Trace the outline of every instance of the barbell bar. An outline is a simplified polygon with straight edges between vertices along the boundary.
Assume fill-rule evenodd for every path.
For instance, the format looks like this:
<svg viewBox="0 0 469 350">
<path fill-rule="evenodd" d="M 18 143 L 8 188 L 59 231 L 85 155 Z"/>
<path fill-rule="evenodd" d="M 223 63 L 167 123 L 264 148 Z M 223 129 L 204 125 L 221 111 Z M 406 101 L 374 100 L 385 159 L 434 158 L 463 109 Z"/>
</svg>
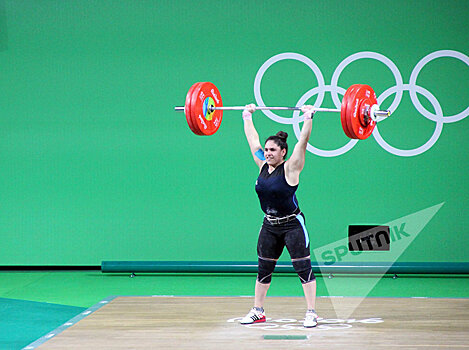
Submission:
<svg viewBox="0 0 469 350">
<path fill-rule="evenodd" d="M 256 106 L 255 110 L 301 110 L 301 107 L 276 107 L 260 106 Z M 230 106 L 216 107 L 212 105 L 209 107 L 212 112 L 216 110 L 244 110 L 246 106 Z M 340 112 L 340 109 L 324 108 L 320 108 L 322 107 L 317 108 L 313 107 L 314 112 Z M 174 108 L 177 111 L 184 111 L 184 107 L 182 106 L 178 106 Z"/>
<path fill-rule="evenodd" d="M 255 110 L 297 110 L 301 111 L 301 107 L 282 107 L 260 106 L 256 106 Z M 217 107 L 210 105 L 209 107 L 211 112 L 218 110 L 244 110 L 246 106 L 229 106 Z M 390 117 L 390 111 L 386 110 L 374 110 L 374 116 L 370 116 L 371 118 L 382 117 Z M 340 113 L 342 109 L 338 109 L 319 107 L 313 107 L 313 112 L 335 112 Z M 184 111 L 185 107 L 181 106 L 174 107 L 175 111 L 180 111 L 180 112 Z"/>
<path fill-rule="evenodd" d="M 388 110 L 380 110 L 377 101 L 376 96 L 373 90 L 370 86 L 362 84 L 355 84 L 348 88 L 343 98 L 342 102 L 341 109 L 337 109 L 318 107 L 313 107 L 313 112 L 336 112 L 341 113 L 341 123 L 344 131 L 347 136 L 354 139 L 365 139 L 370 136 L 374 129 L 378 117 L 389 117 L 392 113 Z M 175 107 L 175 111 L 184 111 L 188 125 L 193 132 L 198 135 L 213 135 L 220 127 L 224 110 L 244 110 L 245 106 L 223 106 L 220 92 L 218 90 L 215 85 L 209 82 L 200 82 L 192 85 L 187 94 L 185 106 L 179 106 Z M 301 110 L 301 107 L 278 107 L 256 106 L 256 110 Z"/>
</svg>

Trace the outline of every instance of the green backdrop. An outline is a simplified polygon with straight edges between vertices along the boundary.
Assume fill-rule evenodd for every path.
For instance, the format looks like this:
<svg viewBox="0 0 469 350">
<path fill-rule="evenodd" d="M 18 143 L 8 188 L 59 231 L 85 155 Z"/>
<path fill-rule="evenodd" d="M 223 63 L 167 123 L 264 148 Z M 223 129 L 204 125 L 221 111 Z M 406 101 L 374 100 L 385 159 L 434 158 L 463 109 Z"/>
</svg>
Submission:
<svg viewBox="0 0 469 350">
<path fill-rule="evenodd" d="M 242 105 L 255 101 L 254 82 L 258 70 L 269 58 L 288 51 L 309 57 L 319 68 L 328 86 L 335 70 L 344 59 L 358 52 L 381 53 L 396 65 L 406 85 L 419 60 L 439 50 L 453 50 L 469 56 L 468 1 L 211 1 L 74 1 L 0 0 L 0 265 L 98 265 L 103 260 L 256 260 L 256 242 L 262 215 L 254 189 L 257 171 L 245 141 L 239 112 L 226 112 L 220 130 L 210 138 L 192 135 L 182 114 L 173 111 L 174 106 L 184 104 L 186 92 L 195 81 L 211 81 L 220 89 L 225 105 Z M 347 237 L 348 224 L 382 224 L 438 204 L 445 203 L 401 256 L 402 261 L 468 261 L 468 143 L 469 117 L 458 121 L 441 123 L 442 131 L 434 145 L 419 155 L 404 157 L 387 152 L 372 136 L 338 157 L 324 157 L 308 152 L 297 195 L 307 222 L 313 249 Z M 463 112 L 469 105 L 469 66 L 461 59 L 442 56 L 423 66 L 416 83 L 437 98 L 445 117 Z M 310 68 L 299 61 L 285 60 L 273 64 L 262 77 L 261 92 L 266 105 L 293 105 L 318 82 Z M 406 90 L 391 119 L 379 123 L 379 132 L 388 144 L 403 149 L 414 149 L 426 143 L 438 124 L 421 115 Z M 389 67 L 368 57 L 347 65 L 337 83 L 343 89 L 354 83 L 369 83 L 379 95 L 396 84 Z M 339 114 L 316 114 L 310 144 L 321 149 L 337 149 L 349 142 L 341 128 Z M 280 130 L 288 131 L 291 148 L 296 140 L 292 125 L 280 124 L 257 111 L 254 120 L 262 139 Z M 418 93 L 419 102 L 431 113 L 436 113 L 431 101 Z M 323 106 L 334 108 L 330 93 L 326 93 Z M 388 109 L 396 95 L 391 93 L 381 106 Z M 315 95 L 307 103 L 315 103 Z"/>
</svg>

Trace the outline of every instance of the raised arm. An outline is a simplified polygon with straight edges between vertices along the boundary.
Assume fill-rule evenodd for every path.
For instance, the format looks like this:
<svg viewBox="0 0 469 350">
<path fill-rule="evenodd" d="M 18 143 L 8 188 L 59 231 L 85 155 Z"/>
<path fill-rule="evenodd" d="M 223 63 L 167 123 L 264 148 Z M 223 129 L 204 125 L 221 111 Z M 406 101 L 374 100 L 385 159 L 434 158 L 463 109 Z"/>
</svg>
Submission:
<svg viewBox="0 0 469 350">
<path fill-rule="evenodd" d="M 314 112 L 311 105 L 307 105 L 302 107 L 302 111 L 304 114 L 305 118 L 298 142 L 295 146 L 291 156 L 285 164 L 285 172 L 286 179 L 289 184 L 293 186 L 299 184 L 299 176 L 304 167 L 305 161 L 305 157 L 307 145 L 311 134 L 312 128 L 312 117 Z"/>
<path fill-rule="evenodd" d="M 256 107 L 253 103 L 245 106 L 242 116 L 243 116 L 244 126 L 245 135 L 249 145 L 251 153 L 255 162 L 259 168 L 264 164 L 265 160 L 263 153 L 262 147 L 259 140 L 259 136 L 254 126 L 252 119 L 252 113 L 254 113 Z"/>
</svg>

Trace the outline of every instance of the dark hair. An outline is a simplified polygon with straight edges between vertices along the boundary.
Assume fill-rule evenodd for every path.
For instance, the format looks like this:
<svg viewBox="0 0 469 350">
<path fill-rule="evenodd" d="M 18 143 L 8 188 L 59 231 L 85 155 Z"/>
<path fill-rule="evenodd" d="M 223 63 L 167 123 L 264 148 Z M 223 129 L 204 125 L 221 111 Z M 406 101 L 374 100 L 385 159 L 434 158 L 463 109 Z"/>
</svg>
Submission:
<svg viewBox="0 0 469 350">
<path fill-rule="evenodd" d="M 285 159 L 288 153 L 288 145 L 286 141 L 288 136 L 288 135 L 286 132 L 280 131 L 275 135 L 271 136 L 266 139 L 265 143 L 267 143 L 267 141 L 274 141 L 276 145 L 280 147 L 281 149 L 285 149 L 286 151 L 284 158 Z"/>
</svg>

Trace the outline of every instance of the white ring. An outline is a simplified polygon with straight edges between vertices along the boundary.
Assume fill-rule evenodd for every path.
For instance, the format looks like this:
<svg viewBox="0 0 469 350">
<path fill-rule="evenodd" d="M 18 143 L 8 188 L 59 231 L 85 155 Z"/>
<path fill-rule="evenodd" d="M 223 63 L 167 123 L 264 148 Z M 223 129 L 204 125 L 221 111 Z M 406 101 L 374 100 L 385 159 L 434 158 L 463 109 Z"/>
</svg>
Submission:
<svg viewBox="0 0 469 350">
<path fill-rule="evenodd" d="M 351 55 L 344 59 L 337 67 L 333 74 L 331 81 L 331 86 L 337 86 L 339 77 L 340 75 L 347 65 L 359 59 L 366 58 L 374 59 L 379 61 L 385 64 L 391 71 L 394 76 L 396 84 L 398 88 L 398 92 L 395 97 L 389 109 L 390 110 L 394 111 L 400 103 L 403 93 L 402 89 L 403 83 L 402 77 L 399 70 L 395 64 L 391 60 L 385 56 L 381 54 L 373 52 L 360 52 Z M 337 95 L 332 92 L 332 98 L 336 106 L 340 106 L 340 102 Z"/>
<path fill-rule="evenodd" d="M 411 89 L 409 89 L 411 99 L 417 110 L 423 115 L 430 120 L 437 121 L 438 117 L 437 115 L 431 113 L 422 106 L 416 95 L 416 91 L 415 90 L 417 77 L 423 67 L 428 63 L 433 60 L 437 58 L 444 57 L 450 57 L 458 59 L 465 63 L 469 66 L 469 57 L 459 52 L 451 50 L 441 50 L 432 53 L 426 56 L 419 61 L 413 70 L 410 77 L 409 82 Z M 458 114 L 450 116 L 444 116 L 443 123 L 449 123 L 456 122 L 463 119 L 469 115 L 469 106 L 466 109 Z"/>
<path fill-rule="evenodd" d="M 300 61 L 300 62 L 304 63 L 310 67 L 314 73 L 317 79 L 318 83 L 318 87 L 323 88 L 324 86 L 324 79 L 322 74 L 319 68 L 312 60 L 307 57 L 300 54 L 294 53 L 283 53 L 274 56 L 267 60 L 259 69 L 256 75 L 254 83 L 254 93 L 256 102 L 258 106 L 266 106 L 261 96 L 260 87 L 262 78 L 266 70 L 275 63 L 282 60 L 288 60 L 288 59 Z M 294 119 L 290 118 L 285 118 L 277 115 L 270 110 L 261 110 L 266 116 L 275 121 L 284 124 L 292 124 Z M 322 104 L 324 96 L 324 91 L 321 91 L 318 95 L 318 97 L 313 106 L 318 107 Z"/>
<path fill-rule="evenodd" d="M 439 118 L 436 121 L 436 126 L 433 134 L 429 140 L 424 144 L 418 148 L 407 150 L 403 150 L 392 146 L 387 143 L 382 137 L 379 133 L 378 128 L 377 124 L 372 134 L 375 139 L 381 147 L 390 153 L 400 156 L 406 157 L 413 156 L 420 154 L 428 150 L 435 144 L 439 137 L 442 131 L 443 127 L 443 114 L 441 106 L 436 98 L 427 90 L 419 86 L 415 86 L 415 90 L 426 97 L 433 106 L 436 112 L 436 116 Z M 390 94 L 395 92 L 396 87 L 392 87 L 385 91 L 385 93 L 381 94 L 380 97 L 384 101 Z M 410 91 L 410 86 L 406 83 L 403 88 Z M 403 122 L 404 126 L 406 124 Z"/>
<path fill-rule="evenodd" d="M 345 153 L 355 146 L 358 141 L 357 139 L 351 139 L 347 144 L 338 149 L 334 150 L 322 150 L 313 146 L 308 143 L 307 146 L 307 150 L 317 155 L 325 157 L 332 157 L 340 155 Z M 300 106 L 304 105 L 307 100 L 312 96 L 319 93 L 320 90 L 319 87 L 315 87 L 304 94 L 299 100 L 296 106 Z M 294 111 L 293 116 L 293 127 L 297 140 L 300 136 L 299 122 L 303 120 L 299 116 L 299 111 Z M 337 93 L 345 94 L 345 89 L 338 87 L 333 88 L 332 86 L 324 86 L 324 91 L 333 91 Z"/>
</svg>

